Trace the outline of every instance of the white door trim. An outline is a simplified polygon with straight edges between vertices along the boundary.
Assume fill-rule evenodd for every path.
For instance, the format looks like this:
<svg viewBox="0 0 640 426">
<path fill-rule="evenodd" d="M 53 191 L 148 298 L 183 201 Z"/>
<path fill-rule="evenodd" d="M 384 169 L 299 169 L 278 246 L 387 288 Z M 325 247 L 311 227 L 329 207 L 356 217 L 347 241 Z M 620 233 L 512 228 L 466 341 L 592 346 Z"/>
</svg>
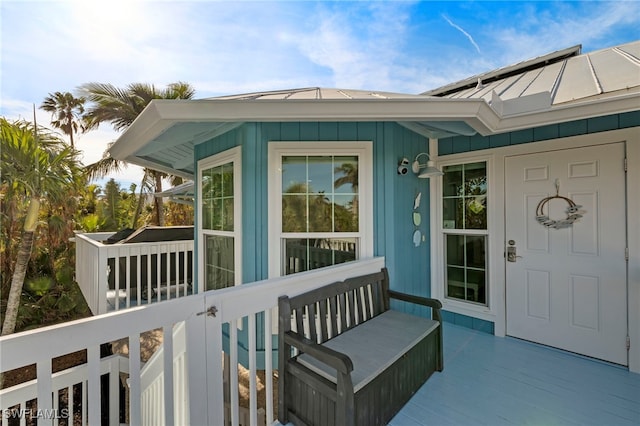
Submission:
<svg viewBox="0 0 640 426">
<path fill-rule="evenodd" d="M 476 158 L 492 158 L 492 179 L 489 183 L 489 201 L 493 212 L 503 212 L 494 216 L 494 224 L 490 225 L 489 244 L 492 256 L 489 261 L 492 302 L 490 311 L 495 325 L 495 335 L 503 337 L 506 333 L 505 261 L 501 254 L 505 245 L 505 157 L 546 151 L 598 145 L 619 142 L 626 142 L 627 158 L 627 182 L 640 182 L 640 128 L 631 128 L 511 146 L 449 155 L 438 158 L 437 164 L 463 162 Z M 629 251 L 628 274 L 628 287 L 629 291 L 628 304 L 628 331 L 631 342 L 629 353 L 629 370 L 640 374 L 640 220 L 633 218 L 638 218 L 640 211 L 640 185 L 628 184 L 627 189 L 627 214 L 628 220 L 627 235 Z M 433 297 L 441 297 L 443 278 L 441 261 L 443 252 L 437 243 L 441 229 L 440 213 L 441 209 L 441 196 L 440 185 L 431 185 L 436 187 L 431 193 L 431 205 L 435 206 L 435 220 L 432 220 L 432 281 L 431 288 Z M 455 305 L 449 304 L 444 308 L 449 311 L 488 320 L 468 309 L 462 309 Z"/>
</svg>

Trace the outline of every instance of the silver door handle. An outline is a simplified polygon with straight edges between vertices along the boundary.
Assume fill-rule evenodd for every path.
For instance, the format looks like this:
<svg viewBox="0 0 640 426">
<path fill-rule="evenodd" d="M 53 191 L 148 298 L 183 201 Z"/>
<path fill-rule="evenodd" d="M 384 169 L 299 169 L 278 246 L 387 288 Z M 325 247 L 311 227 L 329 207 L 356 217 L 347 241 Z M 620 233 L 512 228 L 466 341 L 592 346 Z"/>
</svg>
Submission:
<svg viewBox="0 0 640 426">
<path fill-rule="evenodd" d="M 506 253 L 507 261 L 510 262 L 516 262 L 517 260 L 517 258 L 522 258 L 522 256 L 518 256 L 516 253 L 516 247 L 514 246 L 510 246 L 508 247 L 507 248 L 507 255 Z"/>
</svg>

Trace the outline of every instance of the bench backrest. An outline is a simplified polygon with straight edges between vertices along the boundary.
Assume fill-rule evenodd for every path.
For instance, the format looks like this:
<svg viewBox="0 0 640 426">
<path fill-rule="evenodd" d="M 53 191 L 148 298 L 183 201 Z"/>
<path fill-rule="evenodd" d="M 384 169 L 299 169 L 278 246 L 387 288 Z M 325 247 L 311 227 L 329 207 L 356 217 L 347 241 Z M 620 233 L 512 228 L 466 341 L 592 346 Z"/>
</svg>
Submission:
<svg viewBox="0 0 640 426">
<path fill-rule="evenodd" d="M 384 268 L 378 272 L 348 279 L 344 281 L 333 283 L 295 297 L 282 296 L 279 300 L 279 307 L 281 319 L 281 326 L 284 332 L 293 330 L 309 339 L 318 343 L 322 343 L 331 338 L 389 309 L 389 282 L 388 271 Z M 291 322 L 285 319 L 291 317 Z"/>
</svg>

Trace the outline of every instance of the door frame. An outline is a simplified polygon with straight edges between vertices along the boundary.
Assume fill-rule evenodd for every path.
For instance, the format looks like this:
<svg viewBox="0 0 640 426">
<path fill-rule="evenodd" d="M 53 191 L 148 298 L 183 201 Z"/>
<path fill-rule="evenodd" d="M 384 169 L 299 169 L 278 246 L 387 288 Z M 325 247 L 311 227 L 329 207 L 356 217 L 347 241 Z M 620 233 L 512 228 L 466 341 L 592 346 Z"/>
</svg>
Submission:
<svg viewBox="0 0 640 426">
<path fill-rule="evenodd" d="M 504 252 L 506 246 L 505 223 L 506 210 L 505 199 L 505 167 L 506 157 L 549 151 L 592 146 L 625 141 L 627 162 L 627 182 L 640 182 L 640 127 L 631 128 L 555 139 L 551 140 L 469 152 L 437 157 L 437 166 L 469 161 L 473 159 L 485 159 L 492 172 L 492 178 L 488 185 L 489 197 L 489 206 L 493 212 L 502 212 L 493 215 L 489 224 L 489 250 L 492 255 L 489 259 L 490 293 L 491 291 L 490 307 L 483 312 L 443 298 L 444 282 L 441 217 L 442 201 L 441 203 L 442 184 L 441 179 L 431 179 L 430 186 L 431 200 L 432 205 L 437 207 L 431 216 L 431 251 L 442 255 L 431 256 L 431 294 L 443 301 L 444 310 L 494 322 L 494 334 L 503 338 L 506 334 L 506 259 L 498 253 Z M 628 322 L 628 334 L 630 338 L 630 348 L 628 352 L 629 370 L 640 374 L 640 220 L 631 220 L 640 214 L 640 185 L 627 185 L 627 244 L 629 251 L 629 258 L 627 266 L 628 298 L 627 302 Z M 437 140 L 431 140 L 432 152 L 437 152 Z"/>
</svg>

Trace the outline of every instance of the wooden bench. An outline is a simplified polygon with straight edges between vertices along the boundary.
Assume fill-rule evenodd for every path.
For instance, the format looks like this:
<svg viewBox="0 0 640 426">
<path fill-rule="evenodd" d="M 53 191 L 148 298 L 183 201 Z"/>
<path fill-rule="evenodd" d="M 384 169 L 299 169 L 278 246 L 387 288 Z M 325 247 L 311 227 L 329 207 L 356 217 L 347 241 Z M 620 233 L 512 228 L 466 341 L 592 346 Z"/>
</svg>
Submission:
<svg viewBox="0 0 640 426">
<path fill-rule="evenodd" d="M 278 419 L 281 424 L 292 423 L 296 425 L 383 425 L 388 423 L 434 371 L 443 370 L 441 304 L 438 300 L 409 295 L 390 290 L 387 268 L 378 272 L 337 282 L 291 298 L 284 296 L 279 298 L 279 407 Z M 390 298 L 431 307 L 432 319 L 390 310 Z"/>
</svg>

